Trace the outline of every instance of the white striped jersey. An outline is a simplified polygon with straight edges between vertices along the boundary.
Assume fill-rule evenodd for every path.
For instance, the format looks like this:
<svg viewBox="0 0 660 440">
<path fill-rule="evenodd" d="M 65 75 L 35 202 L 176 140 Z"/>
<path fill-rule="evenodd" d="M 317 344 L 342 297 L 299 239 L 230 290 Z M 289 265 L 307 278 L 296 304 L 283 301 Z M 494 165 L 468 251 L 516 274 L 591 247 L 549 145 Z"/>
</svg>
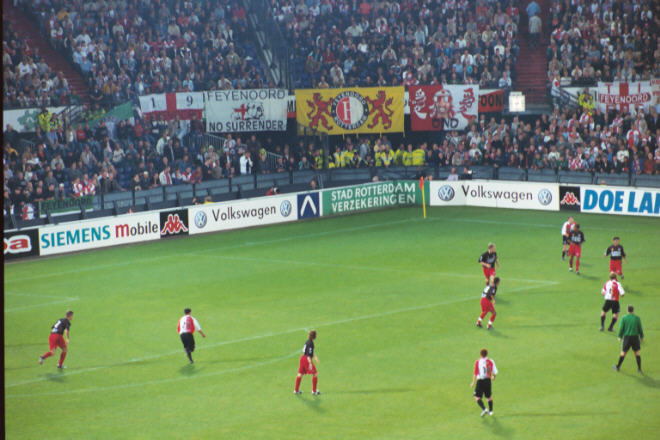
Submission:
<svg viewBox="0 0 660 440">
<path fill-rule="evenodd" d="M 189 315 L 184 315 L 178 322 L 177 330 L 179 334 L 188 333 L 193 333 L 197 330 L 198 331 L 202 329 L 198 321 L 193 317 Z"/>
<path fill-rule="evenodd" d="M 494 376 L 498 374 L 498 371 L 495 364 L 493 360 L 488 358 L 480 358 L 475 362 L 475 366 L 474 375 L 480 380 L 493 378 Z"/>
<path fill-rule="evenodd" d="M 568 236 L 571 230 L 571 223 L 567 221 L 563 224 L 561 231 L 563 237 L 564 236 Z"/>
<path fill-rule="evenodd" d="M 618 301 L 620 297 L 625 295 L 625 291 L 619 282 L 615 280 L 608 280 L 603 287 L 601 292 L 604 296 L 606 300 L 611 300 Z"/>
</svg>

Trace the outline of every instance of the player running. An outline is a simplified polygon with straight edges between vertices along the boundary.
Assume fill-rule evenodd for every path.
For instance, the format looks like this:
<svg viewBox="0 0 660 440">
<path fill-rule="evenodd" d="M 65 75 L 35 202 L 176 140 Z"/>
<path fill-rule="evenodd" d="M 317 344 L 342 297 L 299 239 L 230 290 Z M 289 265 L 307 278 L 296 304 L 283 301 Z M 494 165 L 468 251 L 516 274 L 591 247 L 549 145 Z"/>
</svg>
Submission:
<svg viewBox="0 0 660 440">
<path fill-rule="evenodd" d="M 601 317 L 601 322 L 600 331 L 604 331 L 604 324 L 607 311 L 612 310 L 612 320 L 608 328 L 609 333 L 614 331 L 613 327 L 617 320 L 620 309 L 619 298 L 625 295 L 625 291 L 621 285 L 617 280 L 617 276 L 615 273 L 611 273 L 610 278 L 605 284 L 601 292 L 605 298 L 605 302 L 602 308 Z"/>
<path fill-rule="evenodd" d="M 481 297 L 481 308 L 482 312 L 479 317 L 477 321 L 476 326 L 482 328 L 482 321 L 486 314 L 490 312 L 491 316 L 489 320 L 487 325 L 487 329 L 489 330 L 493 329 L 492 323 L 495 319 L 496 315 L 495 306 L 495 297 L 500 281 L 500 277 L 495 277 L 491 285 L 486 286 L 482 292 Z"/>
<path fill-rule="evenodd" d="M 564 260 L 570 243 L 569 238 L 570 231 L 571 233 L 572 226 L 575 222 L 573 217 L 571 215 L 563 225 L 561 229 L 563 247 L 562 248 L 562 260 Z"/>
<path fill-rule="evenodd" d="M 67 348 L 70 340 L 69 331 L 73 317 L 73 311 L 70 310 L 66 312 L 65 317 L 60 319 L 52 326 L 49 338 L 49 351 L 48 351 L 39 357 L 39 364 L 42 366 L 44 359 L 54 355 L 57 348 L 61 348 L 61 353 L 57 368 L 62 369 L 67 367 L 62 366 L 67 354 Z"/>
<path fill-rule="evenodd" d="M 495 247 L 494 243 L 489 243 L 487 251 L 482 254 L 479 258 L 478 263 L 482 266 L 483 270 L 486 280 L 486 285 L 492 284 L 492 280 L 496 275 L 495 264 L 499 269 L 500 266 Z"/>
<path fill-rule="evenodd" d="M 613 244 L 607 248 L 603 257 L 604 258 L 609 255 L 610 257 L 610 265 L 609 270 L 614 273 L 620 276 L 623 281 L 624 277 L 622 273 L 622 258 L 628 264 L 626 254 L 622 245 L 620 245 L 620 237 L 617 236 L 613 238 Z"/>
<path fill-rule="evenodd" d="M 319 395 L 322 393 L 317 390 L 318 375 L 316 367 L 313 362 L 314 359 L 319 364 L 319 359 L 314 353 L 314 341 L 316 338 L 316 331 L 312 330 L 309 334 L 309 337 L 303 348 L 303 353 L 299 362 L 299 368 L 295 384 L 294 394 L 303 394 L 299 389 L 303 374 L 312 374 L 312 395 Z"/>
<path fill-rule="evenodd" d="M 184 311 L 184 316 L 178 321 L 177 329 L 185 351 L 189 360 L 190 364 L 194 363 L 191 355 L 195 348 L 194 332 L 197 331 L 205 338 L 205 334 L 196 318 L 192 317 L 190 308 L 186 308 Z"/>
<path fill-rule="evenodd" d="M 579 276 L 579 270 L 582 244 L 586 241 L 583 233 L 580 229 L 579 223 L 575 223 L 569 235 L 570 246 L 568 252 L 569 257 L 570 255 L 569 266 L 569 271 L 573 271 L 573 264 L 574 258 L 576 258 L 575 273 Z"/>
<path fill-rule="evenodd" d="M 471 388 L 476 384 L 474 395 L 476 402 L 482 410 L 481 414 L 482 418 L 486 414 L 493 415 L 493 410 L 492 387 L 491 381 L 494 380 L 498 372 L 497 368 L 493 360 L 487 357 L 488 351 L 485 348 L 480 351 L 481 358 L 475 362 L 474 375 L 470 387 Z M 482 401 L 482 397 L 484 394 L 488 401 L 488 411 L 485 407 Z"/>
</svg>

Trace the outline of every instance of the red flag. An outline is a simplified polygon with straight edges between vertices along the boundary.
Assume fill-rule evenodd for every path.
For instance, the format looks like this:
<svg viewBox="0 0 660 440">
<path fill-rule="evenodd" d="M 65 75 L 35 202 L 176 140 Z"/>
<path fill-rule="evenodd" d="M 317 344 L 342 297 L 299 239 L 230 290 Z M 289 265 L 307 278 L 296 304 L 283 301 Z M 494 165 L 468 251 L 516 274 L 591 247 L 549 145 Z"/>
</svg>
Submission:
<svg viewBox="0 0 660 440">
<path fill-rule="evenodd" d="M 420 180 L 419 185 L 421 190 L 424 191 L 424 179 L 422 175 L 420 178 Z"/>
</svg>

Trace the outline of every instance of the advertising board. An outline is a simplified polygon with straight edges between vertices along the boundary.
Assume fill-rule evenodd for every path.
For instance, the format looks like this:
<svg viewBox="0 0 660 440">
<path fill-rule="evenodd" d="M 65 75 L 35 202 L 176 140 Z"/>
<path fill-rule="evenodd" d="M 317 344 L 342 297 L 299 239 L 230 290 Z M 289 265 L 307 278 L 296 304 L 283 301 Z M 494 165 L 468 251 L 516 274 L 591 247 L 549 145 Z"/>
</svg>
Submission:
<svg viewBox="0 0 660 440">
<path fill-rule="evenodd" d="M 257 226 L 294 221 L 298 219 L 297 210 L 297 198 L 296 194 L 280 196 L 270 196 L 252 199 L 238 200 L 227 202 L 194 206 L 189 208 L 188 218 L 191 219 L 188 231 L 191 235 L 195 234 Z"/>
<path fill-rule="evenodd" d="M 133 214 L 114 217 L 107 217 L 102 219 L 67 223 L 58 225 L 39 228 L 39 243 L 40 255 L 50 255 L 91 249 L 116 245 L 134 243 L 160 239 L 159 215 L 158 211 L 142 214 Z"/>
<path fill-rule="evenodd" d="M 38 232 L 36 228 L 3 233 L 4 250 L 3 255 L 5 260 L 11 260 L 26 257 L 37 256 L 39 255 Z"/>
<path fill-rule="evenodd" d="M 338 188 L 322 191 L 322 215 L 343 214 L 365 210 L 415 204 L 421 200 L 421 192 L 416 181 L 391 181 Z"/>
<path fill-rule="evenodd" d="M 432 181 L 430 192 L 430 206 L 477 206 L 522 209 L 549 210 L 554 211 L 559 210 L 559 188 L 557 184 L 547 183 L 514 182 L 496 181 L 485 181 L 476 180 L 472 181 Z"/>
<path fill-rule="evenodd" d="M 653 216 L 660 217 L 660 189 L 601 186 L 589 185 L 585 185 L 580 187 L 581 199 L 581 212 L 594 213 L 624 215 Z"/>
</svg>

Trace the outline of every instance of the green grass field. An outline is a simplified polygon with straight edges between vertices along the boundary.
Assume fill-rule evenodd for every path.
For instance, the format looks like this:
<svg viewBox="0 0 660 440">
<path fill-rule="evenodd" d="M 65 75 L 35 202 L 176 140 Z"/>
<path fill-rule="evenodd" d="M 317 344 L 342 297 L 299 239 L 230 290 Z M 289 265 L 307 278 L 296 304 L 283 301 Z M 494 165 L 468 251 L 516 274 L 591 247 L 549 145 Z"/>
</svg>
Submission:
<svg viewBox="0 0 660 440">
<path fill-rule="evenodd" d="M 11 439 L 192 439 L 268 439 L 331 438 L 462 439 L 469 438 L 566 439 L 658 438 L 660 427 L 660 358 L 659 345 L 660 223 L 657 219 L 590 215 L 577 215 L 587 239 L 583 252 L 582 277 L 569 272 L 560 257 L 560 229 L 566 214 L 471 208 L 432 208 L 426 221 L 415 207 L 156 242 L 5 265 L 5 394 L 6 436 Z M 602 285 L 608 276 L 608 261 L 601 256 L 614 234 L 620 234 L 631 264 L 624 265 L 626 295 L 621 305 L 634 304 L 645 326 L 646 340 L 642 348 L 645 376 L 638 375 L 632 352 L 617 375 L 611 368 L 621 350 L 615 335 L 598 332 Z M 496 242 L 502 265 L 495 332 L 475 328 L 483 277 L 477 259 L 490 240 Z M 481 348 L 486 346 L 501 372 L 494 384 L 495 416 L 481 418 L 469 387 L 474 362 Z M 49 328 L 69 307 L 75 311 L 66 371 L 56 371 L 56 356 L 39 366 L 37 357 L 46 350 Z M 309 328 L 316 328 L 320 397 L 311 396 L 311 378 L 303 379 L 303 396 L 292 395 L 300 352 Z M 185 306 L 190 306 L 207 334 L 206 340 L 198 336 L 194 367 L 188 364 L 175 329 Z"/>
</svg>

